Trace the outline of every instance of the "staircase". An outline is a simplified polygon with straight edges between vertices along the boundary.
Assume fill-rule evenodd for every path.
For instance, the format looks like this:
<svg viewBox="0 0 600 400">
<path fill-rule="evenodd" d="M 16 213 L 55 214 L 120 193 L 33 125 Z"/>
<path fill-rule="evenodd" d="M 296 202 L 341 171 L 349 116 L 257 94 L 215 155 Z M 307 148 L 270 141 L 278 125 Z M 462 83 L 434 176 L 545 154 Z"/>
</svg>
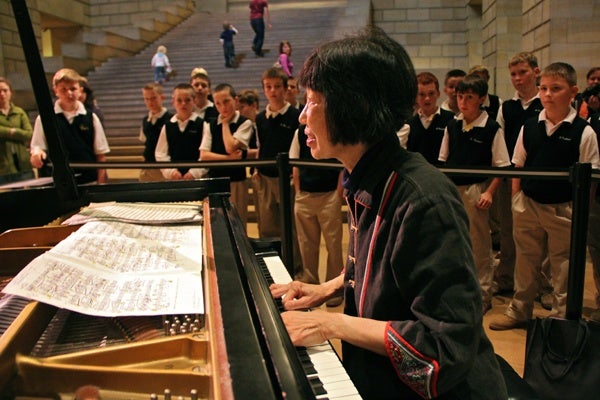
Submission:
<svg viewBox="0 0 600 400">
<path fill-rule="evenodd" d="M 140 88 L 153 80 L 153 72 L 149 62 L 159 44 L 165 44 L 172 65 L 177 72 L 177 76 L 165 84 L 167 99 L 164 104 L 171 111 L 170 93 L 175 84 L 189 81 L 189 74 L 194 67 L 201 66 L 208 71 L 213 87 L 220 83 L 228 82 L 238 91 L 245 89 L 256 89 L 262 94 L 260 77 L 263 71 L 273 65 L 278 56 L 279 41 L 289 40 L 293 48 L 292 59 L 295 64 L 295 72 L 299 72 L 303 61 L 314 47 L 333 38 L 347 13 L 348 0 L 309 1 L 271 0 L 269 6 L 273 28 L 265 32 L 264 57 L 256 57 L 250 48 L 254 34 L 249 24 L 247 2 L 232 3 L 228 12 L 219 13 L 197 12 L 140 53 L 131 57 L 110 59 L 87 76 L 105 118 L 105 129 L 111 150 L 106 161 L 118 162 L 143 161 L 142 154 L 143 146 L 138 140 L 141 119 L 147 113 Z M 234 40 L 238 64 L 237 68 L 225 68 L 222 48 L 218 40 L 224 20 L 230 21 L 239 31 Z M 109 179 L 137 179 L 139 171 L 129 169 L 109 170 Z M 262 97 L 260 105 L 263 109 L 267 102 Z"/>
</svg>

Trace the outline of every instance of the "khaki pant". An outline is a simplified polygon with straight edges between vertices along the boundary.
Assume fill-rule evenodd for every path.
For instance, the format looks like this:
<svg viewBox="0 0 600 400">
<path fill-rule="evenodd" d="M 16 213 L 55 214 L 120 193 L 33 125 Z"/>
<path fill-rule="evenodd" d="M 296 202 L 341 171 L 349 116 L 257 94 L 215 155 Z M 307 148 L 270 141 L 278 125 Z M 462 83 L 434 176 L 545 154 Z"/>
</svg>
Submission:
<svg viewBox="0 0 600 400">
<path fill-rule="evenodd" d="M 252 184 L 255 194 L 257 203 L 255 205 L 258 216 L 258 225 L 259 237 L 264 238 L 277 237 L 282 239 L 282 225 L 280 219 L 280 214 L 281 200 L 279 188 L 279 177 L 270 177 L 255 173 L 252 177 Z M 294 223 L 292 223 L 292 239 L 295 275 L 302 275 L 302 263 L 298 244 L 298 240 Z M 293 211 L 293 188 L 291 188 L 292 192 L 290 196 L 292 202 L 291 206 Z"/>
<path fill-rule="evenodd" d="M 593 268 L 593 276 L 596 290 L 595 299 L 596 307 L 600 308 L 600 205 L 595 199 L 590 206 L 588 225 L 588 248 Z"/>
<path fill-rule="evenodd" d="M 160 169 L 141 169 L 140 171 L 139 180 L 142 182 L 160 181 L 164 181 L 165 179 Z"/>
<path fill-rule="evenodd" d="M 500 261 L 494 273 L 494 279 L 498 285 L 498 289 L 503 290 L 513 290 L 514 286 L 515 246 L 513 238 L 513 226 L 511 204 L 511 179 L 503 179 L 497 190 L 494 198 L 500 226 Z"/>
<path fill-rule="evenodd" d="M 490 303 L 493 295 L 492 289 L 493 271 L 492 245 L 491 240 L 488 209 L 481 209 L 476 207 L 482 192 L 486 190 L 487 182 L 468 185 L 462 185 L 457 187 L 461 198 L 466 209 L 469 220 L 470 235 L 472 244 L 473 255 L 481 288 L 483 304 Z"/>
<path fill-rule="evenodd" d="M 236 209 L 245 230 L 247 225 L 248 213 L 248 183 L 246 180 L 240 181 L 230 182 L 230 189 L 231 195 L 230 200 Z"/>
<path fill-rule="evenodd" d="M 569 262 L 572 207 L 572 202 L 553 204 L 540 204 L 530 198 L 521 191 L 512 198 L 513 222 L 513 234 L 516 246 L 515 293 L 505 314 L 518 320 L 526 320 L 532 317 L 534 300 L 538 294 L 540 277 L 543 262 L 547 255 L 550 266 L 554 298 L 552 310 L 550 316 L 564 318 L 566 313 L 566 303 Z"/>
<path fill-rule="evenodd" d="M 300 251 L 304 268 L 302 280 L 309 283 L 319 283 L 319 258 L 321 234 L 324 240 L 327 251 L 327 265 L 325 281 L 330 280 L 338 276 L 343 269 L 342 240 L 341 198 L 336 191 L 316 193 L 300 191 L 295 195 L 294 213 Z"/>
</svg>

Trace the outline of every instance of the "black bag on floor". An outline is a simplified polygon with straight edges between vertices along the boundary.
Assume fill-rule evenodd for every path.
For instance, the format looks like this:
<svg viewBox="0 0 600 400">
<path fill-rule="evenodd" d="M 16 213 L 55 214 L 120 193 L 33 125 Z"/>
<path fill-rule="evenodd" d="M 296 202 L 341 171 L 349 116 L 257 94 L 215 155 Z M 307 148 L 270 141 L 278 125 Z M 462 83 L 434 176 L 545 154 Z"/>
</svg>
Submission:
<svg viewBox="0 0 600 400">
<path fill-rule="evenodd" d="M 600 388 L 600 324 L 581 320 L 571 320 L 551 318 L 529 320 L 527 332 L 524 374 L 524 379 L 537 393 L 543 399 L 559 399 L 563 400 L 574 399 L 588 399 L 597 398 Z"/>
</svg>

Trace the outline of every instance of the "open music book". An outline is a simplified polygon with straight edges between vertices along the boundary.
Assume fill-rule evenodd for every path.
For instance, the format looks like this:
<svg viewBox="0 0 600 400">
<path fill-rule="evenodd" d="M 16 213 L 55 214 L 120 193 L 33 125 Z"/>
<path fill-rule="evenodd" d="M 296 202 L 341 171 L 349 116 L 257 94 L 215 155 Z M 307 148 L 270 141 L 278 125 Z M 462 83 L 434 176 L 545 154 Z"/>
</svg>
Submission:
<svg viewBox="0 0 600 400">
<path fill-rule="evenodd" d="M 179 314 L 204 314 L 201 271 L 202 267 L 202 226 L 198 224 L 170 225 L 164 226 L 131 224 L 113 221 L 93 221 L 86 224 L 50 250 L 33 260 L 7 285 L 3 292 L 17 295 L 89 315 L 109 316 Z"/>
</svg>

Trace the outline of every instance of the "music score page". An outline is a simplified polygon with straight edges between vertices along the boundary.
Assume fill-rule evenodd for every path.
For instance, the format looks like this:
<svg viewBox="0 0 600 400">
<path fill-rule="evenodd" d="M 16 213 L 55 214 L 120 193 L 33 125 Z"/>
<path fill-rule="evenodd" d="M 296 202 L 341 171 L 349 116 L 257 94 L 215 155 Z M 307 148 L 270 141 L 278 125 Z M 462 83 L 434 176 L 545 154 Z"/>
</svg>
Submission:
<svg viewBox="0 0 600 400">
<path fill-rule="evenodd" d="M 98 316 L 118 316 L 180 314 L 203 314 L 204 309 L 201 272 L 202 268 L 202 226 L 198 224 L 168 225 L 141 225 L 110 221 L 96 221 L 87 223 L 53 248 L 35 259 L 20 272 L 6 287 L 3 292 L 25 297 L 81 313 Z"/>
</svg>

